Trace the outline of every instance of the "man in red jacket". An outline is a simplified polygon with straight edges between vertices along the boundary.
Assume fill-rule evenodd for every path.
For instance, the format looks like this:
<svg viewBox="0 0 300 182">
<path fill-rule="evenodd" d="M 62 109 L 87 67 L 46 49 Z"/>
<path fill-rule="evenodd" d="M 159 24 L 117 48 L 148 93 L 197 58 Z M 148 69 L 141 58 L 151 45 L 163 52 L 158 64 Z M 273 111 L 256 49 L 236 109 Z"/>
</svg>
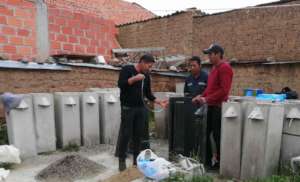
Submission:
<svg viewBox="0 0 300 182">
<path fill-rule="evenodd" d="M 207 119 L 207 134 L 208 140 L 211 134 L 212 135 L 216 145 L 217 151 L 215 152 L 211 150 L 210 142 L 208 142 L 207 161 L 212 158 L 212 164 L 211 162 L 212 167 L 219 168 L 220 153 L 221 115 L 221 107 L 223 102 L 227 101 L 231 87 L 233 75 L 233 71 L 231 67 L 223 58 L 224 50 L 220 45 L 216 44 L 212 44 L 208 49 L 203 50 L 203 54 L 208 54 L 209 59 L 213 66 L 212 70 L 210 72 L 208 79 L 207 87 L 201 96 L 199 95 L 193 98 L 193 102 L 197 104 L 208 104 Z"/>
</svg>

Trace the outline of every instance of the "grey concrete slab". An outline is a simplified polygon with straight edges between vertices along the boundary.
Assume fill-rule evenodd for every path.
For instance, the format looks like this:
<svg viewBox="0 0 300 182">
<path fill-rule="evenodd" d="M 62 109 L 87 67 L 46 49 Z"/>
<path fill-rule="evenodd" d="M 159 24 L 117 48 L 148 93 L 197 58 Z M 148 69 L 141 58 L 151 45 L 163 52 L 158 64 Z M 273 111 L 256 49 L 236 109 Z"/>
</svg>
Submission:
<svg viewBox="0 0 300 182">
<path fill-rule="evenodd" d="M 96 93 L 84 92 L 86 93 L 81 93 L 80 98 L 81 124 L 81 137 L 82 145 L 87 146 L 91 146 L 95 145 L 100 144 L 100 129 L 99 108 L 99 102 L 98 97 Z"/>
<path fill-rule="evenodd" d="M 220 167 L 220 174 L 226 177 L 239 179 L 240 177 L 241 160 L 242 152 L 242 146 L 243 124 L 244 120 L 243 119 L 243 110 L 241 102 L 226 102 L 228 103 L 223 103 L 222 110 L 221 136 Z"/>
<path fill-rule="evenodd" d="M 270 176 L 277 173 L 278 169 L 280 152 L 282 132 L 283 125 L 284 109 L 283 104 L 275 103 L 268 103 L 261 102 L 257 103 L 251 103 L 247 110 L 247 114 L 248 116 L 245 125 L 244 135 L 243 142 L 243 150 L 241 169 L 241 179 L 247 179 L 259 177 L 263 177 Z"/>
<path fill-rule="evenodd" d="M 42 0 L 36 0 L 36 10 L 37 14 L 36 19 L 36 32 L 37 39 L 36 37 L 37 53 L 37 59 L 40 60 L 44 61 L 45 60 L 49 57 L 49 50 L 50 45 L 49 40 L 48 34 L 49 36 L 48 27 L 48 11 L 47 4 Z"/>
<path fill-rule="evenodd" d="M 182 82 L 184 83 L 176 83 L 176 93 L 184 93 L 184 84 L 186 83 Z"/>
<path fill-rule="evenodd" d="M 285 114 L 283 128 L 282 144 L 281 151 L 281 164 L 285 165 L 289 165 L 290 163 L 290 159 L 293 157 L 300 156 L 300 104 L 299 100 L 294 100 L 290 101 L 285 102 Z"/>
<path fill-rule="evenodd" d="M 291 158 L 295 157 L 300 156 L 300 136 L 291 135 L 287 134 L 283 134 L 282 139 L 281 156 L 281 164 L 284 166 L 290 166 L 290 162 Z"/>
<path fill-rule="evenodd" d="M 44 152 L 55 151 L 56 149 L 56 141 L 55 124 L 54 103 L 53 95 L 52 94 L 42 93 L 35 93 L 31 94 L 33 98 L 34 118 L 35 130 L 36 134 L 37 148 L 37 152 L 40 153 Z"/>
<path fill-rule="evenodd" d="M 34 125 L 32 99 L 31 95 L 24 95 L 23 99 L 17 108 L 13 109 L 8 113 L 6 113 L 6 117 L 7 127 L 8 132 L 9 144 L 13 145 L 19 149 L 21 158 L 25 158 L 35 156 L 37 155 L 36 140 Z"/>
<path fill-rule="evenodd" d="M 158 138 L 162 139 L 166 139 L 168 136 L 168 130 L 169 112 L 169 107 L 167 108 L 162 110 L 160 109 L 163 109 L 159 106 L 155 105 L 155 110 L 161 110 L 161 111 L 160 112 L 156 112 L 154 113 L 155 121 L 155 130 Z M 184 95 L 182 91 L 182 93 L 168 92 L 155 92 L 154 94 L 156 98 L 165 100 L 167 99 L 168 101 L 170 97 L 179 97 Z"/>
<path fill-rule="evenodd" d="M 121 121 L 121 115 L 120 96 L 120 92 L 115 90 L 116 91 L 110 90 L 111 91 L 103 90 L 101 91 L 96 91 L 97 94 L 99 99 L 100 129 L 100 142 L 106 144 L 116 144 L 117 142 L 118 135 Z"/>
<path fill-rule="evenodd" d="M 57 142 L 57 146 L 61 148 L 64 147 L 68 146 L 70 144 L 74 144 L 81 145 L 81 141 L 80 120 L 80 114 L 79 97 L 79 93 L 65 92 L 57 92 L 53 95 L 55 96 L 55 112 L 56 126 Z"/>
</svg>

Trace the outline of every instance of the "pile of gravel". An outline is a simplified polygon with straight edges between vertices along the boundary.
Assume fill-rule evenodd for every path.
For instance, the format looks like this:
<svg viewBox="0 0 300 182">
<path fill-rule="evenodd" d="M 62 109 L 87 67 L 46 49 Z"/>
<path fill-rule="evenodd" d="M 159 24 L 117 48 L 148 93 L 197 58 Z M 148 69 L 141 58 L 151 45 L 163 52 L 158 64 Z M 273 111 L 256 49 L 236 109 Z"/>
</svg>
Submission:
<svg viewBox="0 0 300 182">
<path fill-rule="evenodd" d="M 58 181 L 71 182 L 77 179 L 80 179 L 88 177 L 102 173 L 105 169 L 105 167 L 95 162 L 76 154 L 72 155 L 69 155 L 55 162 L 44 169 L 39 173 L 36 177 L 37 180 L 50 182 Z"/>
</svg>

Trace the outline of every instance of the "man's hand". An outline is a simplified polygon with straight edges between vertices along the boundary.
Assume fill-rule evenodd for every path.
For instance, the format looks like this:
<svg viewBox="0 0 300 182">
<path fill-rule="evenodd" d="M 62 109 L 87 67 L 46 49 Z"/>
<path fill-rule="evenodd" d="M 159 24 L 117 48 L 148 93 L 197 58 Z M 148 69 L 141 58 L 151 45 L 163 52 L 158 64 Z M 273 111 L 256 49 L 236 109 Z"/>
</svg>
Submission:
<svg viewBox="0 0 300 182">
<path fill-rule="evenodd" d="M 140 73 L 128 79 L 128 84 L 131 85 L 136 82 L 139 81 L 143 80 L 144 78 L 145 80 L 145 75 Z"/>
<path fill-rule="evenodd" d="M 139 81 L 145 79 L 145 75 L 140 73 L 135 76 L 134 77 L 135 81 Z"/>
<path fill-rule="evenodd" d="M 166 109 L 168 107 L 169 101 L 167 100 L 157 100 L 157 98 L 154 102 L 154 103 L 159 105 L 163 108 Z"/>
<path fill-rule="evenodd" d="M 195 104 L 201 104 L 199 105 L 204 104 L 206 103 L 206 101 L 205 97 L 203 97 L 200 95 L 197 96 L 192 99 L 192 102 Z"/>
</svg>

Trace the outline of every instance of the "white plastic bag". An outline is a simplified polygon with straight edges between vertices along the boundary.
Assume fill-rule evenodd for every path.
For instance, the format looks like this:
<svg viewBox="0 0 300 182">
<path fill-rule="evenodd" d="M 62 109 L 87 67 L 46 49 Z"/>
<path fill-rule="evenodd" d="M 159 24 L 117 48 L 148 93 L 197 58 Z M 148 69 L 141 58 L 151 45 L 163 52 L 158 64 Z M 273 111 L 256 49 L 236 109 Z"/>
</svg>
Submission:
<svg viewBox="0 0 300 182">
<path fill-rule="evenodd" d="M 172 167 L 171 163 L 163 158 L 161 158 L 154 154 L 150 149 L 146 149 L 139 154 L 137 158 L 137 166 L 140 171 L 147 177 L 152 179 L 158 181 L 165 179 L 169 177 L 171 172 L 174 170 Z"/>
<path fill-rule="evenodd" d="M 0 148 L 0 162 L 3 163 L 15 163 L 19 164 L 21 163 L 20 154 L 20 150 L 15 147 L 11 145 L 1 145 Z"/>
<path fill-rule="evenodd" d="M 5 170 L 4 168 L 0 168 L 0 182 L 5 181 L 5 180 L 8 176 L 10 172 L 9 170 Z"/>
</svg>

